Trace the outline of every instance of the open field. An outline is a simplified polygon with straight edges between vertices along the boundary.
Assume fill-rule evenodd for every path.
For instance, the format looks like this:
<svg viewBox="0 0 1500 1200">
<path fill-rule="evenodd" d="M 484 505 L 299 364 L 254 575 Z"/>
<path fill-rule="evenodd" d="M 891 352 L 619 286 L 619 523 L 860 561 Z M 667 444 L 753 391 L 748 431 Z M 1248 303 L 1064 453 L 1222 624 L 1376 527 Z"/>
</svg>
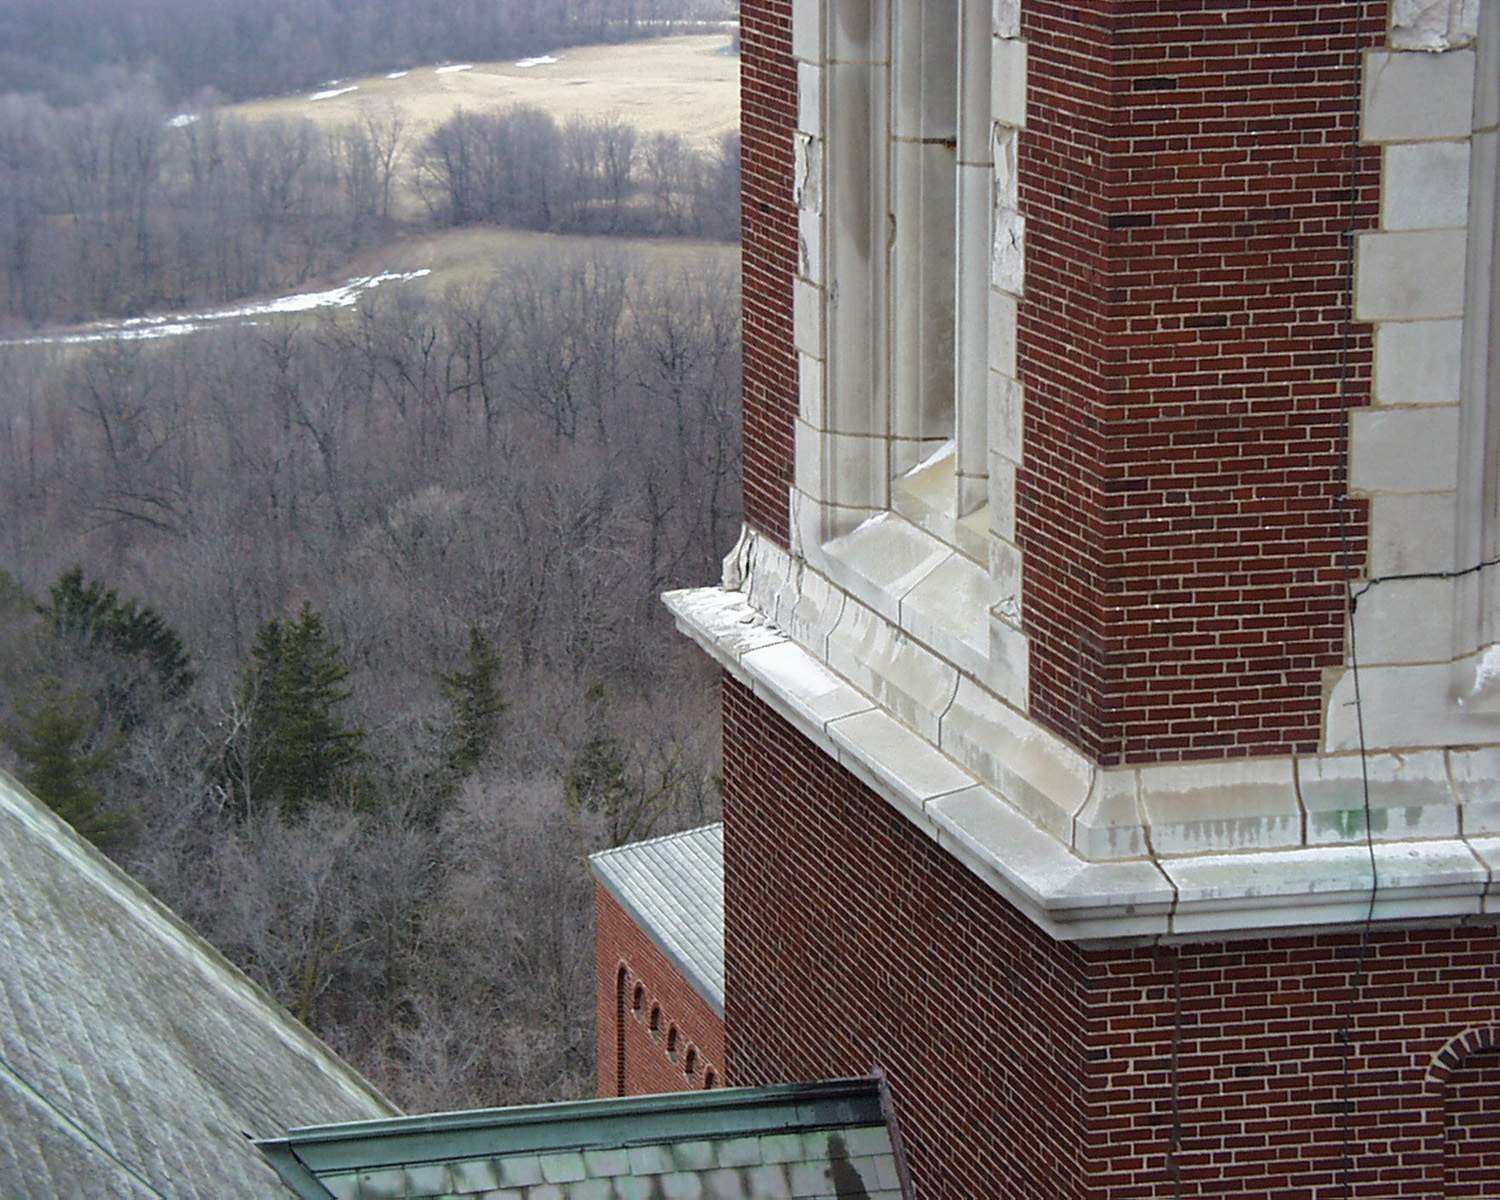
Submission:
<svg viewBox="0 0 1500 1200">
<path fill-rule="evenodd" d="M 405 151 L 409 155 L 428 131 L 458 111 L 498 111 L 519 103 L 535 104 L 561 124 L 578 115 L 615 114 L 645 133 L 672 132 L 707 152 L 738 123 L 738 59 L 727 52 L 727 34 L 681 36 L 568 49 L 525 66 L 514 63 L 430 66 L 364 80 L 331 83 L 320 92 L 249 103 L 227 110 L 252 121 L 296 116 L 333 129 L 394 105 L 406 118 Z M 113 319 L 73 325 L 55 324 L 0 335 L 0 346 L 75 346 L 115 340 L 155 341 L 228 324 L 259 323 L 350 304 L 374 286 L 440 291 L 504 270 L 506 262 L 539 254 L 590 252 L 637 254 L 666 266 L 720 270 L 733 267 L 738 248 L 728 244 L 684 239 L 545 234 L 489 225 L 436 230 L 408 172 L 398 166 L 392 208 L 392 240 L 365 248 L 350 261 L 335 263 L 327 255 L 296 290 L 242 289 L 217 305 L 186 305 L 179 310 L 129 308 Z M 184 128 L 193 122 L 189 113 L 171 122 Z"/>
<path fill-rule="evenodd" d="M 419 288 L 436 294 L 503 274 L 508 266 L 543 256 L 551 260 L 590 255 L 641 257 L 654 268 L 671 273 L 731 272 L 738 263 L 738 246 L 720 242 L 553 234 L 484 226 L 455 229 L 401 239 L 360 253 L 335 277 L 311 280 L 303 288 L 285 295 L 250 298 L 236 305 L 190 312 L 138 316 L 127 320 L 100 322 L 0 338 L 0 349 L 85 347 L 112 341 L 158 341 L 234 325 L 263 325 L 349 307 L 376 288 Z"/>
<path fill-rule="evenodd" d="M 541 254 L 559 258 L 596 252 L 605 255 L 639 255 L 668 270 L 729 270 L 738 264 L 739 246 L 727 243 L 685 240 L 562 235 L 492 227 L 469 227 L 402 239 L 356 256 L 349 268 L 349 275 L 405 274 L 425 270 L 431 273 L 421 279 L 420 286 L 436 292 L 504 272 L 506 264 Z"/>
<path fill-rule="evenodd" d="M 739 124 L 738 58 L 726 52 L 728 34 L 666 37 L 619 44 L 574 47 L 558 51 L 554 59 L 527 60 L 529 67 L 510 62 L 415 67 L 404 73 L 333 82 L 318 92 L 239 104 L 225 111 L 250 119 L 302 117 L 331 128 L 357 121 L 366 111 L 392 105 L 404 114 L 412 134 L 421 136 L 461 109 L 474 112 L 493 111 L 528 103 L 549 112 L 561 125 L 574 116 L 616 114 L 645 133 L 675 132 L 706 149 Z"/>
</svg>

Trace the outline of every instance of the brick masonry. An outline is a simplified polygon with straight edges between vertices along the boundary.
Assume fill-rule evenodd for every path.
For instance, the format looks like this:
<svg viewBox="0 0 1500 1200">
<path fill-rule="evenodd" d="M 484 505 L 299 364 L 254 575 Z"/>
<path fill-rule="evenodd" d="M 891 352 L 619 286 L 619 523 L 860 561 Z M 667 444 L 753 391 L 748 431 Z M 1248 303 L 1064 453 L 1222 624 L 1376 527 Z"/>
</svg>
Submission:
<svg viewBox="0 0 1500 1200">
<path fill-rule="evenodd" d="M 798 216 L 793 196 L 793 139 L 797 115 L 796 74 L 791 55 L 791 0 L 745 0 L 741 13 L 742 245 L 744 292 L 744 508 L 746 521 L 787 548 L 789 541 L 788 501 L 793 469 L 793 423 L 798 411 L 798 370 L 793 342 L 792 297 L 797 258 Z"/>
<path fill-rule="evenodd" d="M 675 1092 L 722 1085 L 725 1076 L 724 1023 L 604 888 L 596 884 L 597 1026 L 597 1090 L 600 1097 Z M 690 1075 L 687 1070 L 689 1052 L 694 1051 L 694 1069 Z M 676 1050 L 668 1050 L 673 1029 L 677 1036 Z M 636 988 L 641 988 L 640 1003 L 636 1005 Z M 652 1013 L 657 1013 L 656 1028 L 652 1028 Z"/>
<path fill-rule="evenodd" d="M 1354 1105 L 1348 1127 L 1352 1195 L 1360 1199 L 1500 1195 L 1500 934 L 1494 925 L 1377 931 L 1364 952 L 1366 983 L 1355 993 L 1362 938 L 1342 933 L 1164 947 L 1086 949 L 1053 941 L 739 685 L 726 679 L 724 690 L 727 1023 L 729 1079 L 742 1085 L 853 1075 L 880 1068 L 889 1079 L 912 1172 L 923 1197 L 1001 1196 L 1026 1200 L 1122 1200 L 1151 1197 L 1343 1197 L 1346 1096 Z"/>
<path fill-rule="evenodd" d="M 1350 330 L 1350 182 L 1354 182 L 1356 229 L 1373 229 L 1378 221 L 1379 148 L 1352 149 L 1360 105 L 1359 50 L 1385 41 L 1384 3 L 1294 3 L 1259 0 L 1096 0 L 1086 3 L 1025 0 L 1022 29 L 1029 47 L 1028 124 L 1020 149 L 1021 208 L 1027 219 L 1027 284 L 1020 316 L 1020 370 L 1026 390 L 1025 466 L 1018 480 L 1019 541 L 1026 560 L 1023 619 L 1031 638 L 1031 713 L 1104 764 L 1313 751 L 1318 742 L 1324 670 L 1343 661 L 1343 573 L 1339 504 L 1348 438 L 1347 408 L 1369 403 L 1371 338 L 1368 326 Z M 1356 504 L 1347 512 L 1348 556 L 1355 575 L 1364 571 L 1366 511 Z"/>
<path fill-rule="evenodd" d="M 1378 223 L 1379 148 L 1350 149 L 1359 110 L 1359 51 L 1385 39 L 1385 2 L 1292 3 L 1287 0 L 1024 0 L 1022 34 L 1029 48 L 1028 125 L 1020 140 L 1021 209 L 1027 220 L 1027 291 L 1020 312 L 1019 370 L 1025 387 L 1024 463 L 1017 482 L 1017 541 L 1024 555 L 1023 624 L 1031 640 L 1029 711 L 1105 765 L 1315 751 L 1326 672 L 1343 662 L 1344 535 L 1353 572 L 1365 570 L 1367 512 L 1361 501 L 1340 512 L 1349 410 L 1369 403 L 1371 330 L 1349 326 L 1351 182 L 1357 231 Z M 798 231 L 792 193 L 795 96 L 788 2 L 748 0 L 743 7 L 746 520 L 785 547 L 798 381 L 790 310 Z"/>
<path fill-rule="evenodd" d="M 1446 1197 L 1500 1197 L 1500 1085 L 1500 1048 L 1475 1055 L 1449 1078 L 1445 1100 L 1444 1180 Z"/>
</svg>

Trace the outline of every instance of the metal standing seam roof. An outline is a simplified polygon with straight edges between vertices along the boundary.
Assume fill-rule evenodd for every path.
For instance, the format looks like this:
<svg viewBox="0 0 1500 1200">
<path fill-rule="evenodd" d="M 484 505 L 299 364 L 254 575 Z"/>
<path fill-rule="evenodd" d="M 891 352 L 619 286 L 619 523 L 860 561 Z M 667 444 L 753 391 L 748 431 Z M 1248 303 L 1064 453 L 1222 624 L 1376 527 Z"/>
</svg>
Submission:
<svg viewBox="0 0 1500 1200">
<path fill-rule="evenodd" d="M 533 1200 L 781 1200 L 786 1198 L 900 1200 L 907 1194 L 879 1082 L 867 1079 L 753 1089 L 725 1089 L 426 1116 L 294 1130 L 284 1138 L 258 1144 L 301 1200 Z"/>
<path fill-rule="evenodd" d="M 58 1197 L 263 1199 L 287 1192 L 247 1135 L 285 1128 L 288 1121 L 349 1120 L 393 1115 L 395 1108 L 236 968 L 5 773 L 0 770 L 0 1194 L 10 1200 L 54 1200 Z"/>
<path fill-rule="evenodd" d="M 720 823 L 595 853 L 590 860 L 592 873 L 718 1015 L 724 1013 L 724 902 L 723 827 Z"/>
</svg>

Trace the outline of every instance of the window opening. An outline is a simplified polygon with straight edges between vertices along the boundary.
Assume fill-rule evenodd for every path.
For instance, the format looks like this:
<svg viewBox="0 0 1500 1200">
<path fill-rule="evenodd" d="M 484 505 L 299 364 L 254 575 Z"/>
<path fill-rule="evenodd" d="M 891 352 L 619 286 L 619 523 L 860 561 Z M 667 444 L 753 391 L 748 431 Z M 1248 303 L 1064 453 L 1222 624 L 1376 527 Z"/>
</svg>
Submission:
<svg viewBox="0 0 1500 1200">
<path fill-rule="evenodd" d="M 896 6 L 892 88 L 891 169 L 892 241 L 888 305 L 891 334 L 891 507 L 982 563 L 987 559 L 987 518 L 980 517 L 961 530 L 954 525 L 983 511 L 988 503 L 990 241 L 995 190 L 991 111 L 991 6 L 972 0 L 909 0 Z"/>
</svg>

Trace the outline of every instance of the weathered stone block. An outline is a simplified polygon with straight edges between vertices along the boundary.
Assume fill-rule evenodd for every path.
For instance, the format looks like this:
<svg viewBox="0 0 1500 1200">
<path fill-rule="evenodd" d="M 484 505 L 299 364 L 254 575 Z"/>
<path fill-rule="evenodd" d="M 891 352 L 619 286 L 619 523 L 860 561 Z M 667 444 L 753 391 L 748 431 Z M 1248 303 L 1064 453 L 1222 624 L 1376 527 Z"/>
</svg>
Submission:
<svg viewBox="0 0 1500 1200">
<path fill-rule="evenodd" d="M 1477 34 L 1482 0 L 1392 0 L 1390 44 L 1398 49 L 1441 51 L 1471 43 Z"/>
<path fill-rule="evenodd" d="M 796 347 L 804 353 L 820 359 L 824 354 L 824 320 L 823 289 L 799 279 L 794 284 L 793 306 L 794 310 L 794 338 Z"/>
<path fill-rule="evenodd" d="M 1395 406 L 1457 404 L 1460 398 L 1461 352 L 1463 325 L 1461 320 L 1382 322 L 1375 332 L 1374 397 L 1376 405 Z"/>
<path fill-rule="evenodd" d="M 1471 133 L 1476 62 L 1471 50 L 1453 50 L 1438 54 L 1370 52 L 1366 58 L 1362 136 L 1368 142 L 1406 141 L 1466 137 Z"/>
<path fill-rule="evenodd" d="M 822 24 L 823 0 L 793 0 L 792 15 L 792 52 L 795 58 L 815 64 L 821 63 L 824 59 L 824 42 Z"/>
<path fill-rule="evenodd" d="M 1363 234 L 1359 238 L 1357 251 L 1356 320 L 1450 318 L 1463 316 L 1466 261 L 1466 236 L 1463 230 Z"/>
<path fill-rule="evenodd" d="M 1454 562 L 1456 507 L 1453 492 L 1438 492 L 1412 495 L 1376 495 L 1371 502 L 1370 574 L 1374 577 L 1452 570 Z"/>
<path fill-rule="evenodd" d="M 1382 227 L 1388 230 L 1464 228 L 1468 218 L 1470 163 L 1469 145 L 1463 141 L 1396 143 L 1385 148 L 1382 188 Z"/>
<path fill-rule="evenodd" d="M 1458 413 L 1454 408 L 1371 410 L 1356 412 L 1352 417 L 1351 484 L 1355 491 L 1401 493 L 1452 491 L 1456 483 L 1458 443 Z"/>
<path fill-rule="evenodd" d="M 992 119 L 1003 124 L 1024 128 L 1026 124 L 1027 47 L 1022 41 L 1001 39 L 993 43 L 991 110 Z"/>
</svg>

